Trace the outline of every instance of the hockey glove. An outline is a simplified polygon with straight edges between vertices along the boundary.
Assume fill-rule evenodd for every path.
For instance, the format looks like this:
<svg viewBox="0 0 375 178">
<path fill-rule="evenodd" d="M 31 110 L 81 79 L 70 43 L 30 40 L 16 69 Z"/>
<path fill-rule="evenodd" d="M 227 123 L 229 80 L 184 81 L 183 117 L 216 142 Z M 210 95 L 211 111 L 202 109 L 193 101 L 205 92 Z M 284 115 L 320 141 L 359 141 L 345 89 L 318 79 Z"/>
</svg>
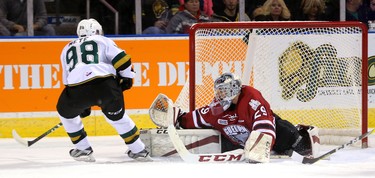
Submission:
<svg viewBox="0 0 375 178">
<path fill-rule="evenodd" d="M 89 108 L 85 109 L 80 115 L 79 114 L 80 118 L 84 118 L 90 115 L 91 113 L 91 108 Z"/>
<path fill-rule="evenodd" d="M 129 90 L 131 88 L 132 88 L 133 83 L 133 79 L 131 78 L 126 78 L 128 77 L 120 78 L 119 76 L 118 80 L 119 78 L 119 83 L 122 90 L 122 91 Z"/>
</svg>

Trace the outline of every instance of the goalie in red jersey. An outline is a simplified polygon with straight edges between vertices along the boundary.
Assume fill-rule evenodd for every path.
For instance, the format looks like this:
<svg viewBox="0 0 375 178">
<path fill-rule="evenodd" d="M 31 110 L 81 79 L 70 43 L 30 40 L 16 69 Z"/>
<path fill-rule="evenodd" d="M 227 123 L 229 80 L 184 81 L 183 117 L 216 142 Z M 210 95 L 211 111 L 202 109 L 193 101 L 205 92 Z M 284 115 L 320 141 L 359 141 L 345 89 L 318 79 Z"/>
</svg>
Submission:
<svg viewBox="0 0 375 178">
<path fill-rule="evenodd" d="M 270 105 L 263 97 L 260 91 L 250 86 L 242 85 L 241 81 L 235 74 L 229 73 L 224 73 L 214 81 L 214 90 L 215 96 L 212 102 L 208 105 L 187 113 L 180 110 L 175 121 L 175 126 L 187 129 L 199 129 L 209 128 L 217 130 L 222 134 L 222 152 L 238 149 L 244 149 L 245 156 L 248 160 L 256 162 L 268 162 L 270 157 L 271 151 L 277 154 L 288 154 L 291 150 L 306 156 L 315 156 L 319 151 L 319 139 L 316 127 L 297 125 L 296 127 L 286 120 L 282 119 L 272 111 Z"/>
</svg>

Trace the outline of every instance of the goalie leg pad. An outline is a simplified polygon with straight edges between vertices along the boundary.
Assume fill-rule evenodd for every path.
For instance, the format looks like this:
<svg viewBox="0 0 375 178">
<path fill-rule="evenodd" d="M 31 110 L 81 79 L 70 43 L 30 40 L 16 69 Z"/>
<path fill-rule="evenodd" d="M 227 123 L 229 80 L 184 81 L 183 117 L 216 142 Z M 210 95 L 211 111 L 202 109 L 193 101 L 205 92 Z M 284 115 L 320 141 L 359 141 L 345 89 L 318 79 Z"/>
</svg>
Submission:
<svg viewBox="0 0 375 178">
<path fill-rule="evenodd" d="M 250 135 L 245 144 L 244 151 L 245 158 L 247 162 L 252 163 L 268 163 L 270 159 L 270 153 L 272 141 L 272 137 L 269 135 L 262 133 L 258 131 L 252 131 Z"/>
</svg>

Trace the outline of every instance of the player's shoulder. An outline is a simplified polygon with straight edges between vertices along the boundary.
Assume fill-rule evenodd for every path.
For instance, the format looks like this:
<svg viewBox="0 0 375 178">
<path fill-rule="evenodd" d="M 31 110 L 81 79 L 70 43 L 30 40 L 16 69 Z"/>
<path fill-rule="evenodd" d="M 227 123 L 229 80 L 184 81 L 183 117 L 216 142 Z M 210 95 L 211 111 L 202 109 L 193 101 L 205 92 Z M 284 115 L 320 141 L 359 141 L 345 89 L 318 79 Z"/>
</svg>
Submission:
<svg viewBox="0 0 375 178">
<path fill-rule="evenodd" d="M 252 98 L 262 98 L 262 95 L 260 91 L 253 87 L 245 85 L 243 85 L 241 89 L 241 93 L 243 97 Z"/>
<path fill-rule="evenodd" d="M 241 90 L 247 92 L 253 93 L 254 92 L 259 92 L 257 89 L 251 86 L 246 85 L 242 85 Z"/>
<path fill-rule="evenodd" d="M 93 36 L 89 36 L 88 39 L 88 40 L 101 41 L 106 40 L 106 37 L 102 35 L 91 35 Z"/>
</svg>

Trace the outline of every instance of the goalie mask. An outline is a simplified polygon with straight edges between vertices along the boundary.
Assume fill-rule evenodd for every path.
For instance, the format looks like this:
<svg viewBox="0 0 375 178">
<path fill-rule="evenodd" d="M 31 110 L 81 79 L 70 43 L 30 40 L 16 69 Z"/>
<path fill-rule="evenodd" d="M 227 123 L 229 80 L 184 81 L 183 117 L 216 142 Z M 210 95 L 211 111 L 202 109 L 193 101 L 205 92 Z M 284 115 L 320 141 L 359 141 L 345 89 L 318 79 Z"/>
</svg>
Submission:
<svg viewBox="0 0 375 178">
<path fill-rule="evenodd" d="M 77 33 L 78 37 L 82 37 L 96 35 L 103 35 L 103 33 L 102 26 L 96 20 L 91 18 L 92 19 L 84 19 L 79 22 L 77 28 Z"/>
<path fill-rule="evenodd" d="M 214 115 L 218 115 L 222 113 L 229 108 L 232 103 L 233 99 L 240 94 L 242 85 L 240 80 L 238 76 L 234 74 L 230 73 L 224 73 L 214 81 L 214 100 L 211 102 L 210 107 L 213 114 Z"/>
</svg>

